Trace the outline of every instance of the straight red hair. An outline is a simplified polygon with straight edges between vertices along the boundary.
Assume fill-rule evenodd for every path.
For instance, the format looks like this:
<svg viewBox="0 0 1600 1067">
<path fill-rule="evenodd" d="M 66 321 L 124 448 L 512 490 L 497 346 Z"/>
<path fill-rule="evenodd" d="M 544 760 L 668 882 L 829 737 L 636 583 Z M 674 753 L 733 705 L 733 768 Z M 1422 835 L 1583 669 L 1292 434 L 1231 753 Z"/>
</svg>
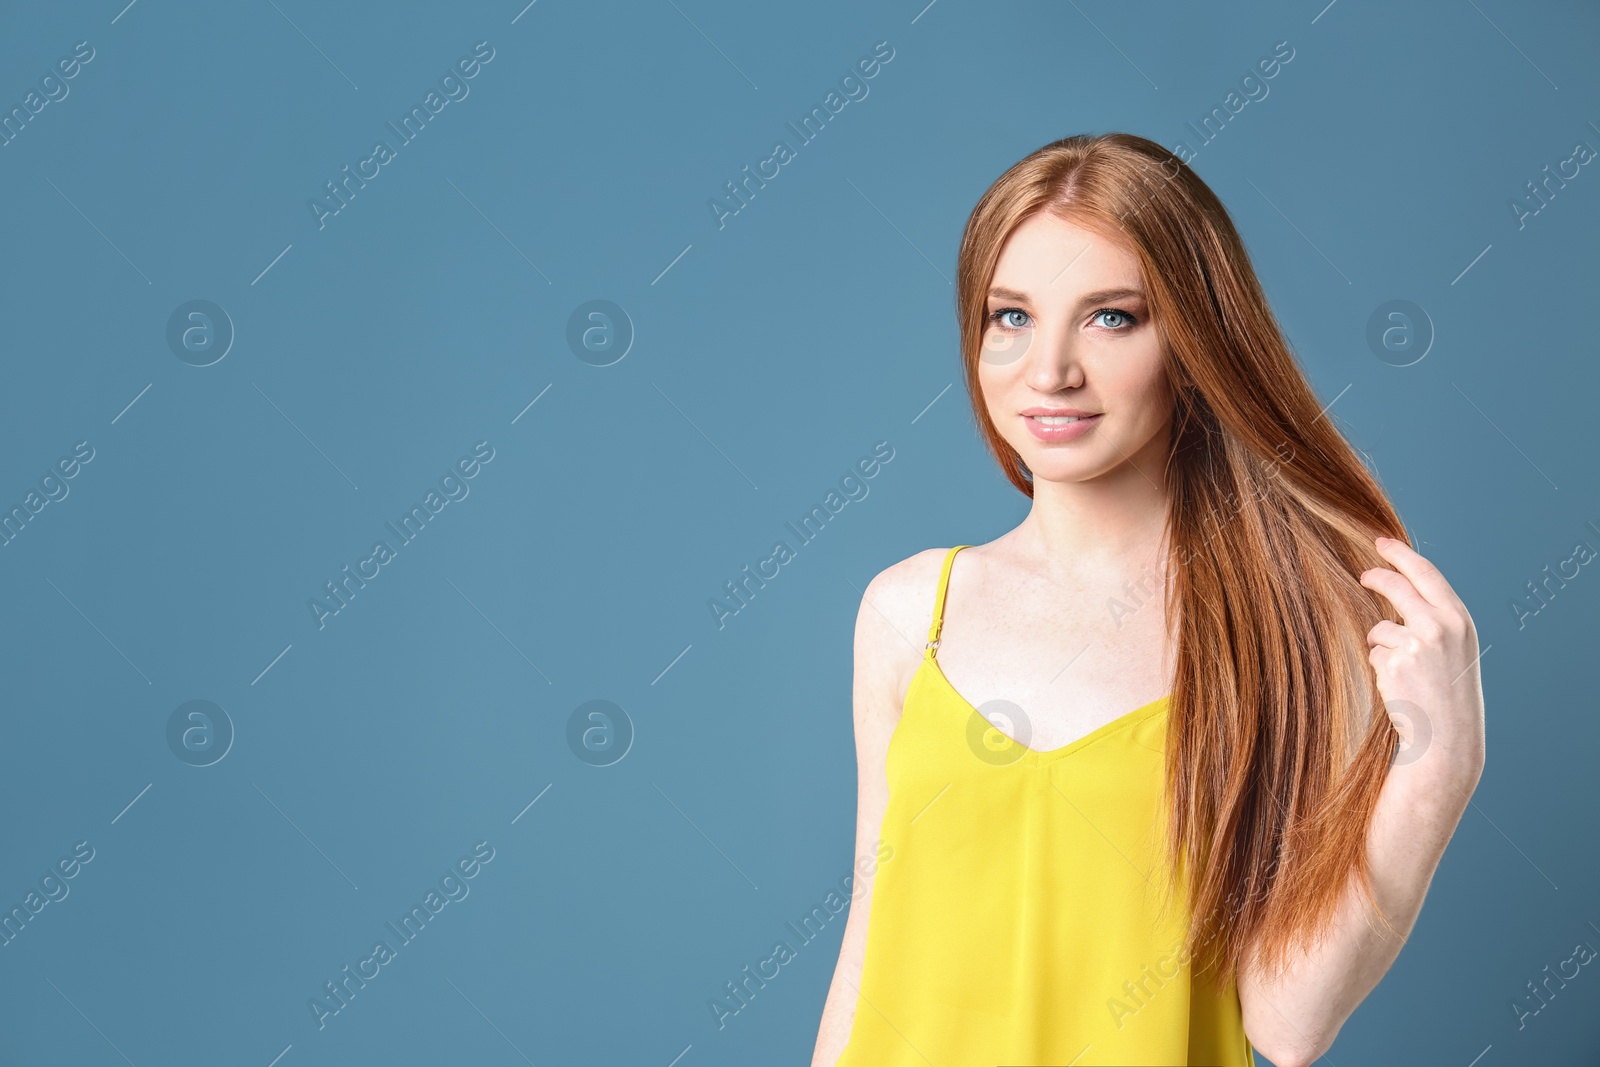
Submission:
<svg viewBox="0 0 1600 1067">
<path fill-rule="evenodd" d="M 1370 819 L 1399 741 L 1366 658 L 1366 632 L 1381 619 L 1401 621 L 1385 601 L 1358 583 L 1360 571 L 1389 565 L 1373 544 L 1379 534 L 1410 543 L 1395 508 L 1319 403 L 1270 309 L 1240 237 L 1218 197 L 1180 158 L 1151 140 L 1124 133 L 1071 136 L 1044 146 L 1009 168 L 983 195 L 967 221 L 959 252 L 956 301 L 966 384 L 981 433 L 1010 481 L 1031 499 L 1032 475 L 990 421 L 978 381 L 988 293 L 1003 244 L 1020 222 L 1044 211 L 1109 237 L 1137 258 L 1176 402 L 1164 478 L 1170 498 L 1165 530 L 1170 561 L 1164 591 L 1168 617 L 1178 619 L 1176 676 L 1169 707 L 1164 802 L 1169 886 L 1182 885 L 1191 914 L 1185 955 L 1221 989 L 1251 957 L 1275 972 L 1331 918 L 1351 878 L 1391 935 L 1397 933 L 1373 897 L 1365 846 Z"/>
</svg>

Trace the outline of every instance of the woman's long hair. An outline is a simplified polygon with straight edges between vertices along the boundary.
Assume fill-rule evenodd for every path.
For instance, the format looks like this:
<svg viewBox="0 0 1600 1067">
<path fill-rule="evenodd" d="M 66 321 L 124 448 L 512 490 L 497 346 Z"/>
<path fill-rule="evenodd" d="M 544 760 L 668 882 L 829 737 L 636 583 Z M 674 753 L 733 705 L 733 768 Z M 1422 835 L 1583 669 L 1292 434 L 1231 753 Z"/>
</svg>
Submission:
<svg viewBox="0 0 1600 1067">
<path fill-rule="evenodd" d="M 1137 257 L 1176 401 L 1165 481 L 1171 498 L 1165 529 L 1171 566 L 1164 586 L 1168 616 L 1179 621 L 1176 676 L 1169 707 L 1165 789 L 1166 859 L 1192 910 L 1185 955 L 1221 989 L 1252 957 L 1273 973 L 1331 917 L 1352 876 L 1390 933 L 1397 933 L 1373 897 L 1365 849 L 1370 819 L 1398 743 L 1366 656 L 1365 632 L 1381 619 L 1401 620 L 1357 579 L 1361 570 L 1388 565 L 1372 542 L 1378 534 L 1410 542 L 1383 490 L 1332 422 L 1298 366 L 1261 289 L 1241 239 L 1218 197 L 1180 158 L 1148 139 L 1124 133 L 1071 136 L 1044 146 L 1012 166 L 984 193 L 967 222 L 959 252 L 957 304 L 966 385 L 981 432 L 1012 484 L 1032 498 L 1031 475 L 988 417 L 979 382 L 987 294 L 1003 244 L 1020 222 L 1045 211 L 1112 238 Z"/>
</svg>

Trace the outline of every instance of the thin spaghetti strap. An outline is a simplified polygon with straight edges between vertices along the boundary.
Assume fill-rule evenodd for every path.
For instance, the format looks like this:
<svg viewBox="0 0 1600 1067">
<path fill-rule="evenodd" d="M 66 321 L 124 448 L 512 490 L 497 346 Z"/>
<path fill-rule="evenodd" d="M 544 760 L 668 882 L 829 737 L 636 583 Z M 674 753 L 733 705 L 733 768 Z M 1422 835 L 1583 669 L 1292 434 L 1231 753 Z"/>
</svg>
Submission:
<svg viewBox="0 0 1600 1067">
<path fill-rule="evenodd" d="M 944 606 L 951 567 L 956 553 L 970 545 L 958 545 L 951 548 L 944 559 L 936 593 L 934 609 L 925 652 L 925 657 L 934 658 L 942 626 Z"/>
</svg>

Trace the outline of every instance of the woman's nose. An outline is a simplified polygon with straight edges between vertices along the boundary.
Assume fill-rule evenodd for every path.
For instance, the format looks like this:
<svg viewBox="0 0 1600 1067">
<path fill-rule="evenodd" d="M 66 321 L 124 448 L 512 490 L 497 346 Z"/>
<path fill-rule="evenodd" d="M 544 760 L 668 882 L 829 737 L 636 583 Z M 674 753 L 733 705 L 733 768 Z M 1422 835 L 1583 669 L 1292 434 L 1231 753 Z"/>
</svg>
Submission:
<svg viewBox="0 0 1600 1067">
<path fill-rule="evenodd" d="M 1035 328 L 1027 351 L 1022 357 L 1025 361 L 1025 376 L 1031 386 L 1041 392 L 1054 392 L 1081 383 L 1082 370 L 1070 338 L 1055 331 Z"/>
</svg>

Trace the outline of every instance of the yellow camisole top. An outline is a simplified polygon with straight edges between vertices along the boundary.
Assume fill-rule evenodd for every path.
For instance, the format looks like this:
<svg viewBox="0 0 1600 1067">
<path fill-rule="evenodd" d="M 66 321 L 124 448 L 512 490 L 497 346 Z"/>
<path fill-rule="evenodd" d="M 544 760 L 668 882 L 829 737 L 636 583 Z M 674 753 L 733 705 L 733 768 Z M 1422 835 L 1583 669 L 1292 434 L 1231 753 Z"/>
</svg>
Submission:
<svg viewBox="0 0 1600 1067">
<path fill-rule="evenodd" d="M 951 686 L 935 660 L 950 569 L 959 544 L 943 559 L 929 639 L 887 750 L 888 799 L 879 839 L 893 848 L 875 872 L 866 947 L 851 1034 L 835 1067 L 995 1067 L 999 1065 L 1198 1065 L 1255 1067 L 1234 984 L 1218 997 L 1204 975 L 1191 983 L 1191 962 L 1182 950 L 1188 911 L 1180 882 L 1165 915 L 1161 915 L 1160 806 L 1168 696 L 1139 707 L 1062 747 L 1039 752 L 995 727 Z"/>
</svg>

